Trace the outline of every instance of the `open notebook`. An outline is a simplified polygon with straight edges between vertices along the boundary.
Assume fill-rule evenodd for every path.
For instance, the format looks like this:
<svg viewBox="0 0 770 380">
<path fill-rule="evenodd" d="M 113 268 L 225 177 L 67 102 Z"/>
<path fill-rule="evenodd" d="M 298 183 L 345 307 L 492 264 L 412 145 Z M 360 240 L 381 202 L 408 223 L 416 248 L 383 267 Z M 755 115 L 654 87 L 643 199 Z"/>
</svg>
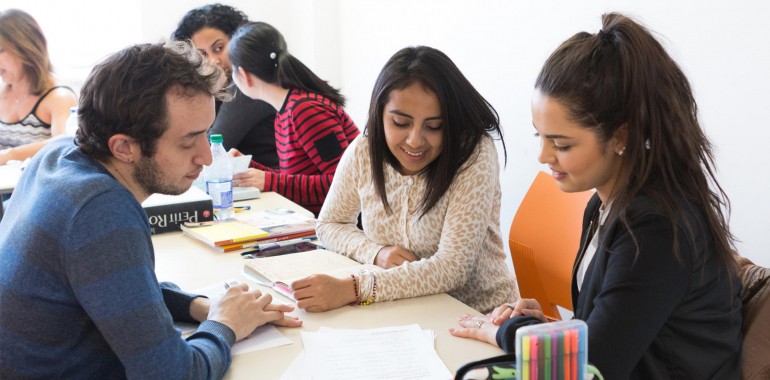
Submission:
<svg viewBox="0 0 770 380">
<path fill-rule="evenodd" d="M 294 300 L 290 286 L 293 281 L 315 274 L 326 274 L 340 279 L 357 273 L 365 267 L 376 271 L 378 267 L 368 264 L 361 264 L 343 255 L 324 250 L 309 251 L 277 256 L 248 260 L 244 265 L 244 272 L 260 284 L 270 287 Z"/>
</svg>

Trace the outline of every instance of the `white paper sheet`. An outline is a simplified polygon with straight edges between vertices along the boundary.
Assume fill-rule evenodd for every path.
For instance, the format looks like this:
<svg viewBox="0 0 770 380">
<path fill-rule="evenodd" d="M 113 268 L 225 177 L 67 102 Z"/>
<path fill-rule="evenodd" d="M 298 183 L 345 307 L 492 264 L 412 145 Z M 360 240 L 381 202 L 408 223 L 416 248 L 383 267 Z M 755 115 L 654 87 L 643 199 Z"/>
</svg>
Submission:
<svg viewBox="0 0 770 380">
<path fill-rule="evenodd" d="M 415 325 L 389 327 L 364 330 L 342 330 L 322 328 L 317 333 L 301 332 L 305 349 L 289 367 L 281 378 L 286 380 L 301 378 L 324 379 L 357 379 L 371 377 L 382 379 L 451 379 L 451 375 L 438 356 L 433 347 L 435 334 L 431 331 L 424 331 Z"/>
<path fill-rule="evenodd" d="M 282 375 L 279 380 L 299 380 L 311 378 L 313 371 L 306 365 L 304 349 L 303 348 Z M 423 330 L 427 344 L 430 349 L 434 349 L 435 345 L 436 333 L 432 330 Z M 330 331 L 334 329 L 327 327 L 322 327 L 317 331 L 322 332 Z M 336 329 L 342 331 L 352 331 L 347 329 Z"/>
<path fill-rule="evenodd" d="M 276 347 L 290 344 L 293 342 L 284 336 L 276 327 L 270 324 L 267 324 L 259 327 L 246 338 L 235 343 L 232 348 L 232 355 L 236 355 L 244 353 Z M 194 291 L 192 293 L 204 295 L 214 300 L 220 297 L 225 292 L 224 283 L 219 284 L 215 284 L 205 288 Z M 198 325 L 190 323 L 176 322 L 174 326 L 182 331 L 182 336 L 185 337 L 194 333 Z"/>
<path fill-rule="evenodd" d="M 236 157 L 229 157 L 232 165 L 234 174 L 242 173 L 247 171 L 252 157 L 251 155 L 244 155 Z"/>
</svg>

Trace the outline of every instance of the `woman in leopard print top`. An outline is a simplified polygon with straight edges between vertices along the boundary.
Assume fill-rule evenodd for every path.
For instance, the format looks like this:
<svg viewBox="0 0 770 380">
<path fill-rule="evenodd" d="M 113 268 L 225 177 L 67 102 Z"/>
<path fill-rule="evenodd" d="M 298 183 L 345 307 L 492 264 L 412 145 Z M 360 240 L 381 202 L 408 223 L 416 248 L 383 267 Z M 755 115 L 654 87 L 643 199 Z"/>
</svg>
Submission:
<svg viewBox="0 0 770 380">
<path fill-rule="evenodd" d="M 504 302 L 518 299 L 514 275 L 507 269 L 500 231 L 500 206 L 499 161 L 491 134 L 501 135 L 498 117 L 494 109 L 474 88 L 447 56 L 438 50 L 423 46 L 401 49 L 386 63 L 375 85 L 365 134 L 356 138 L 344 154 L 319 217 L 317 232 L 325 247 L 364 263 L 377 265 L 381 270 L 365 271 L 344 280 L 318 274 L 292 284 L 299 307 L 312 311 L 330 310 L 354 302 L 367 303 L 428 295 L 446 292 L 477 310 L 485 312 Z M 360 212 L 363 231 L 356 226 Z"/>
</svg>

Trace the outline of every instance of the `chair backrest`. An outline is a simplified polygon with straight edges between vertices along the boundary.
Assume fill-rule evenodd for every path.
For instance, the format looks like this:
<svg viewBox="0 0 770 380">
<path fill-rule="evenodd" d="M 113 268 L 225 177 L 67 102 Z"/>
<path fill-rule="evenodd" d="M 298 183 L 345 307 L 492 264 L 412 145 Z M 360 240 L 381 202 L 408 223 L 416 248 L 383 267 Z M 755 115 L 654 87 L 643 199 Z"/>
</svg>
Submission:
<svg viewBox="0 0 770 380">
<path fill-rule="evenodd" d="M 521 298 L 534 298 L 540 303 L 546 316 L 553 320 L 561 319 L 556 305 L 572 311 L 571 290 L 571 279 L 573 263 L 579 248 L 583 214 L 588 201 L 594 192 L 590 191 L 567 193 L 560 190 L 553 177 L 543 172 L 539 172 L 517 210 L 510 228 L 509 244 Z"/>
<path fill-rule="evenodd" d="M 743 334 L 742 371 L 743 379 L 751 380 L 758 379 L 770 379 L 770 269 L 756 265 L 746 258 L 738 257 L 742 287 L 741 296 L 743 303 Z"/>
</svg>

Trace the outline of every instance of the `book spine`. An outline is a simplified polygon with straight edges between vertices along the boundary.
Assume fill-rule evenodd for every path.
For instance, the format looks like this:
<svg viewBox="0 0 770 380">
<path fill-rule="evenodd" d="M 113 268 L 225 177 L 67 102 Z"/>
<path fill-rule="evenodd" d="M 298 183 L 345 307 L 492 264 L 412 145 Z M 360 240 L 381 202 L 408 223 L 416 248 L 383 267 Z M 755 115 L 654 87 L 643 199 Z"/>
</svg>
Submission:
<svg viewBox="0 0 770 380">
<path fill-rule="evenodd" d="M 257 239 L 253 241 L 230 244 L 215 247 L 218 251 L 223 253 L 230 252 L 246 248 L 253 248 L 260 244 L 264 244 L 283 241 L 293 239 L 307 237 L 313 237 L 316 235 L 315 231 L 307 231 L 299 233 L 274 237 L 269 237 L 261 239 Z"/>
<path fill-rule="evenodd" d="M 154 206 L 144 208 L 147 214 L 151 232 L 153 235 L 162 233 L 179 231 L 181 225 L 185 222 L 201 222 L 213 220 L 213 212 L 211 200 L 202 200 L 198 201 Z"/>
</svg>

